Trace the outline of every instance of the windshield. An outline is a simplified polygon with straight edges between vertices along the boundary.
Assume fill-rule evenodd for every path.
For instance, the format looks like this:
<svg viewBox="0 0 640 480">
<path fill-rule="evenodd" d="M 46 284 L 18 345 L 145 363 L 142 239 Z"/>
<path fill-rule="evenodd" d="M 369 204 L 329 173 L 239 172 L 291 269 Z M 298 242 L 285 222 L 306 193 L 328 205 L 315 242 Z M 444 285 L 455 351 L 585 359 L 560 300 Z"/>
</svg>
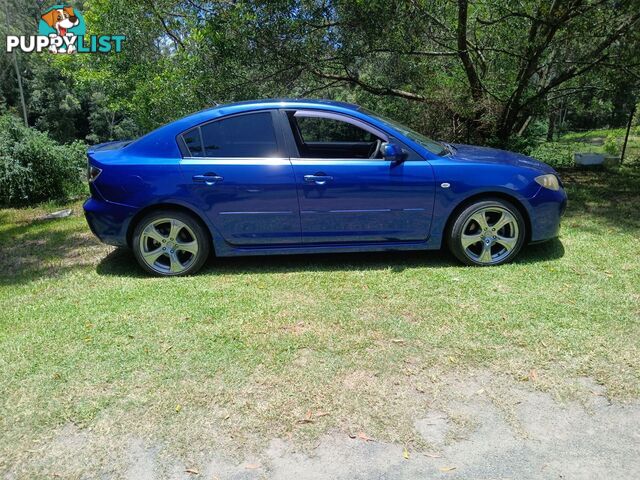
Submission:
<svg viewBox="0 0 640 480">
<path fill-rule="evenodd" d="M 419 144 L 431 152 L 437 155 L 444 155 L 448 153 L 448 149 L 445 145 L 430 138 L 396 121 L 380 115 L 365 108 L 361 107 L 361 111 L 391 126 L 396 130 L 405 136 Z"/>
</svg>

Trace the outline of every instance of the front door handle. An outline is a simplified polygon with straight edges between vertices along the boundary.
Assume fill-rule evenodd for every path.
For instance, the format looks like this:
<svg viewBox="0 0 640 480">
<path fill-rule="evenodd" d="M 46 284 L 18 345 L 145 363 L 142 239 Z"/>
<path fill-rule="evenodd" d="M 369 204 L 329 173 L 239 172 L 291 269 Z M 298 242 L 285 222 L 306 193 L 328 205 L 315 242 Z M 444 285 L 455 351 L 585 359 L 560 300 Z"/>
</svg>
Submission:
<svg viewBox="0 0 640 480">
<path fill-rule="evenodd" d="M 332 181 L 333 177 L 331 176 L 318 173 L 319 174 L 310 175 L 306 175 L 303 177 L 305 182 L 310 183 L 314 183 L 318 185 L 323 185 L 327 183 L 328 181 Z"/>
<path fill-rule="evenodd" d="M 202 175 L 194 175 L 192 178 L 195 183 L 204 183 L 209 186 L 214 185 L 223 181 L 223 177 L 215 174 L 216 173 L 207 173 Z"/>
</svg>

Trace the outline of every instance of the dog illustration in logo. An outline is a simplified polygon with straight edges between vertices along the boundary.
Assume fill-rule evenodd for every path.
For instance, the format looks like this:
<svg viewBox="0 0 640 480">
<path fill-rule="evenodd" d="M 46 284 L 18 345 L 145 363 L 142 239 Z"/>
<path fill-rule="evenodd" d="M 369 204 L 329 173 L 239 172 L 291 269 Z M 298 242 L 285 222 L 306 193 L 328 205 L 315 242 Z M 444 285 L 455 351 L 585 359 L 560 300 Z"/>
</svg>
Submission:
<svg viewBox="0 0 640 480">
<path fill-rule="evenodd" d="M 51 10 L 40 17 L 57 32 L 57 36 L 62 38 L 69 35 L 75 35 L 71 32 L 67 31 L 79 24 L 79 20 L 74 11 L 73 7 L 64 6 L 63 8 Z M 66 50 L 66 53 L 72 53 L 76 51 L 76 47 L 73 45 L 69 45 Z M 54 53 L 58 53 L 59 51 L 56 45 L 50 45 L 49 50 Z M 49 36 L 53 37 L 56 35 L 52 34 Z"/>
</svg>

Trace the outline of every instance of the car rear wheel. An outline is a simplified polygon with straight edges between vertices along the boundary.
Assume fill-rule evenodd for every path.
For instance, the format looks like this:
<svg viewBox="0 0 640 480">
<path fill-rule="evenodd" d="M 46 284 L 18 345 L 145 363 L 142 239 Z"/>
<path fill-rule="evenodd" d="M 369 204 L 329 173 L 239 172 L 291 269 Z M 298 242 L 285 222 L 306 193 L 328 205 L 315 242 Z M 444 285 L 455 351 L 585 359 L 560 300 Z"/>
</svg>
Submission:
<svg viewBox="0 0 640 480">
<path fill-rule="evenodd" d="M 135 257 L 144 270 L 153 274 L 163 276 L 171 276 L 186 275 L 194 273 L 202 267 L 208 258 L 210 250 L 210 244 L 209 237 L 204 227 L 190 215 L 182 212 L 169 210 L 161 210 L 148 214 L 140 220 L 135 228 L 132 240 L 132 245 Z"/>
<path fill-rule="evenodd" d="M 523 217 L 517 208 L 507 201 L 500 199 L 490 199 L 477 202 L 465 208 L 457 217 L 452 226 L 448 241 L 450 250 L 459 260 L 468 265 L 477 265 L 481 266 L 498 265 L 511 261 L 518 253 L 524 242 L 526 234 L 526 227 Z"/>
</svg>

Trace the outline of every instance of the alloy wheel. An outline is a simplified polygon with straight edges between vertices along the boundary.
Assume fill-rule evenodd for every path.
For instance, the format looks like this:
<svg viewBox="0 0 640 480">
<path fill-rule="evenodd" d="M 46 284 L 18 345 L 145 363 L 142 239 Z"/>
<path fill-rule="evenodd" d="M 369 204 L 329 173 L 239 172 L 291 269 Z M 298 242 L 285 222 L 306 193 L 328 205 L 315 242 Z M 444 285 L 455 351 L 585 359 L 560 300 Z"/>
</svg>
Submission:
<svg viewBox="0 0 640 480">
<path fill-rule="evenodd" d="M 488 265 L 499 263 L 511 254 L 512 250 L 518 245 L 519 237 L 518 223 L 515 217 L 508 209 L 497 206 L 481 208 L 472 214 L 465 223 L 462 230 L 461 242 L 464 253 L 473 261 L 479 264 Z"/>
<path fill-rule="evenodd" d="M 174 218 L 160 218 L 152 221 L 143 228 L 140 235 L 139 244 L 141 258 L 153 271 L 166 275 L 175 275 L 185 272 L 196 260 L 199 248 L 196 236 L 191 228 L 183 222 Z"/>
</svg>

